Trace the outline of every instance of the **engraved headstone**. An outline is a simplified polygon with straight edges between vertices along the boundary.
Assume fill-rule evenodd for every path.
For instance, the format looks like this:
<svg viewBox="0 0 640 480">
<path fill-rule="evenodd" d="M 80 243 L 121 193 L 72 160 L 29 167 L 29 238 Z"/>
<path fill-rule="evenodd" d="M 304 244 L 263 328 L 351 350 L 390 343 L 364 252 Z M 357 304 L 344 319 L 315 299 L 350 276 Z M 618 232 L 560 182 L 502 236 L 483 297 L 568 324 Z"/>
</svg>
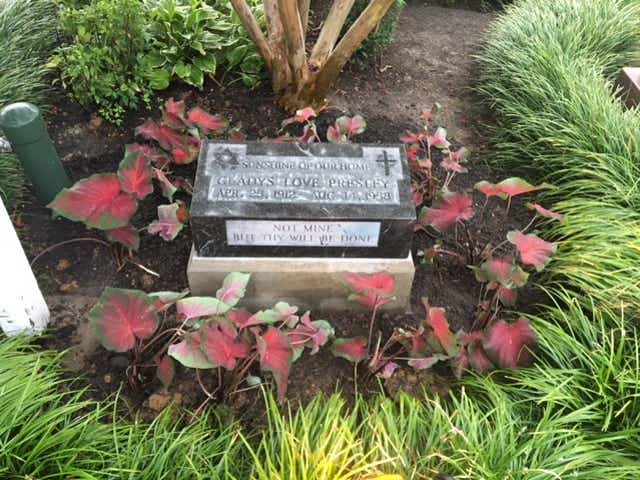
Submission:
<svg viewBox="0 0 640 480">
<path fill-rule="evenodd" d="M 314 257 L 406 258 L 410 251 L 415 212 L 411 197 L 410 176 L 403 145 L 349 145 L 277 143 L 227 143 L 205 142 L 201 151 L 191 208 L 191 220 L 196 254 L 201 257 Z"/>
</svg>

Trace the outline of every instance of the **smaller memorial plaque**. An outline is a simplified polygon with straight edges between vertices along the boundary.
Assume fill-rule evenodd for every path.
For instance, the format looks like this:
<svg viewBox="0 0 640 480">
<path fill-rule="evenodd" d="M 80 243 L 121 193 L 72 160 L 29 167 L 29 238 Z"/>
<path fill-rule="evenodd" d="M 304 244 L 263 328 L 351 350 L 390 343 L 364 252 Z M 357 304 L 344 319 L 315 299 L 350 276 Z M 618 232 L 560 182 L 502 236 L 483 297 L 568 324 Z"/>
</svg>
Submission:
<svg viewBox="0 0 640 480">
<path fill-rule="evenodd" d="M 195 247 L 199 256 L 245 256 L 374 257 L 405 258 L 410 248 L 415 211 L 412 201 L 409 172 L 403 145 L 351 145 L 279 143 L 221 143 L 203 142 L 194 189 L 191 218 Z"/>
</svg>

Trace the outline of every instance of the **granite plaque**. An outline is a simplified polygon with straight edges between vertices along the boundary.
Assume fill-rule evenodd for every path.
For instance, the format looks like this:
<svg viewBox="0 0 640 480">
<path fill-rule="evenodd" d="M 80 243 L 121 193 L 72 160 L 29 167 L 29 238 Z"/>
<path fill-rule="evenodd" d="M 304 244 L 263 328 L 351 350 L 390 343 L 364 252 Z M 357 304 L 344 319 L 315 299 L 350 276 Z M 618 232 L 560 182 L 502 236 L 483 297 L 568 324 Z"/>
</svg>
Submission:
<svg viewBox="0 0 640 480">
<path fill-rule="evenodd" d="M 277 143 L 229 143 L 205 142 L 201 151 L 191 210 L 191 218 L 195 247 L 199 256 L 319 256 L 404 258 L 409 252 L 415 213 L 411 197 L 409 173 L 404 147 L 400 145 L 352 145 Z"/>
</svg>

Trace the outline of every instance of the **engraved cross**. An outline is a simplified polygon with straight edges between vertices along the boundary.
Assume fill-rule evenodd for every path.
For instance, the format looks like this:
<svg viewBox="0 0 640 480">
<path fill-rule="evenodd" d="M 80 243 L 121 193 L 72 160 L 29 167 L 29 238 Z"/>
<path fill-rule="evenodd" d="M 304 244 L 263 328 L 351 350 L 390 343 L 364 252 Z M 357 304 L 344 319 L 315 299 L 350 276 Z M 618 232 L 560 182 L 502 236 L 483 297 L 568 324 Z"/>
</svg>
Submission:
<svg viewBox="0 0 640 480">
<path fill-rule="evenodd" d="M 390 174 L 390 166 L 395 164 L 397 160 L 393 159 L 390 159 L 386 151 L 383 151 L 383 154 L 378 158 L 377 162 L 384 165 L 385 172 L 385 176 L 389 176 Z"/>
</svg>

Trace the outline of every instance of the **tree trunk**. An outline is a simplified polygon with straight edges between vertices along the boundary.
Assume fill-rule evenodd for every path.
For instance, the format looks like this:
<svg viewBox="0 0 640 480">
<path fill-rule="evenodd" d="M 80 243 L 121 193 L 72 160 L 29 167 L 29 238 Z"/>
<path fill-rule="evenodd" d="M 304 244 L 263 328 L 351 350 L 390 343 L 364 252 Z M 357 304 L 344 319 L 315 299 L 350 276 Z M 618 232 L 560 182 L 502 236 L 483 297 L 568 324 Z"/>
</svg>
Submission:
<svg viewBox="0 0 640 480">
<path fill-rule="evenodd" d="M 340 34 L 355 0 L 334 0 L 317 41 L 309 58 L 307 54 L 305 42 L 310 5 L 310 0 L 263 0 L 265 15 L 267 19 L 267 38 L 262 32 L 259 25 L 245 0 L 230 0 L 250 37 L 257 47 L 270 74 L 274 90 L 280 97 L 280 102 L 286 110 L 293 111 L 309 106 L 317 108 L 325 104 L 327 95 L 335 83 L 343 67 L 362 42 L 380 22 L 395 0 L 372 0 L 348 31 L 340 39 Z"/>
</svg>

